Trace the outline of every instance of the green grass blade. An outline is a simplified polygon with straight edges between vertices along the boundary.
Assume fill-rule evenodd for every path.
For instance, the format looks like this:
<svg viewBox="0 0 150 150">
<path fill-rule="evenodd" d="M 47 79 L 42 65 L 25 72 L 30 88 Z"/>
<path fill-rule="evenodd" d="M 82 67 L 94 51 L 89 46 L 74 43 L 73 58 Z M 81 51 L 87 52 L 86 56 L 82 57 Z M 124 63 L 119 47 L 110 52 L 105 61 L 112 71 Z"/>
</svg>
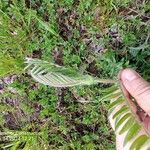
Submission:
<svg viewBox="0 0 150 150">
<path fill-rule="evenodd" d="M 39 23 L 44 29 L 48 31 L 53 35 L 57 36 L 58 38 L 58 35 L 50 25 L 41 20 L 36 17 Z"/>
</svg>

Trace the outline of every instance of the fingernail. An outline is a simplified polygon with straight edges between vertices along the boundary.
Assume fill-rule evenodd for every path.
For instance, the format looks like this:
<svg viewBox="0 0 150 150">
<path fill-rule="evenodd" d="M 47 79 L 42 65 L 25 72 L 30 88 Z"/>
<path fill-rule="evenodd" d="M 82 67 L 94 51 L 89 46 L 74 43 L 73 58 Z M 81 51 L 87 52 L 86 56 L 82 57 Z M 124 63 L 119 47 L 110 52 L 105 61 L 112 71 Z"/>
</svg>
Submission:
<svg viewBox="0 0 150 150">
<path fill-rule="evenodd" d="M 129 69 L 125 69 L 122 73 L 122 74 L 126 80 L 131 81 L 132 81 L 138 77 L 139 77 L 139 74 L 134 71 L 135 70 Z"/>
</svg>

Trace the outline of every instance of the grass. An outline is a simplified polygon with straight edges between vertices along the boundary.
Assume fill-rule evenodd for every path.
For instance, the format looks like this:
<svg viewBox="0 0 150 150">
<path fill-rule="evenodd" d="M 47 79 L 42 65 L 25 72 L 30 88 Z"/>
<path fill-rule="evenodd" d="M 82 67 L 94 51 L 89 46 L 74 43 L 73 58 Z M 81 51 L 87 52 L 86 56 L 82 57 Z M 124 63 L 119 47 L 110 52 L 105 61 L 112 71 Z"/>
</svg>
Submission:
<svg viewBox="0 0 150 150">
<path fill-rule="evenodd" d="M 26 57 L 38 58 L 64 66 L 76 69 L 83 73 L 103 78 L 107 78 L 116 79 L 120 69 L 127 67 L 131 67 L 135 69 L 144 76 L 144 78 L 150 81 L 150 48 L 149 44 L 150 28 L 149 23 L 150 19 L 149 15 L 150 7 L 150 3 L 147 1 L 138 2 L 130 0 L 126 0 L 122 1 L 118 0 L 82 0 L 78 1 L 72 0 L 50 1 L 42 0 L 29 1 L 31 0 L 23 0 L 19 1 L 15 0 L 9 1 L 0 0 L 0 76 L 2 80 L 0 84 L 2 94 L 0 95 L 2 108 L 0 117 L 2 121 L 0 127 L 0 131 L 11 131 L 10 137 L 19 131 L 23 136 L 26 131 L 26 139 L 24 135 L 22 139 L 17 140 L 0 140 L 1 148 L 7 145 L 10 150 L 9 144 L 14 145 L 14 149 L 28 148 L 43 149 L 68 149 L 78 150 L 83 149 L 87 150 L 96 149 L 106 149 L 111 150 L 115 149 L 114 135 L 107 119 L 108 102 L 104 102 L 100 101 L 105 85 L 92 86 L 88 87 L 65 88 L 51 88 L 37 83 L 32 80 L 23 69 L 24 67 L 24 61 Z M 40 134 L 39 138 L 34 136 L 30 141 L 31 133 Z M 13 79 L 13 74 L 18 74 L 14 82 L 10 84 Z M 87 101 L 94 101 L 97 103 L 84 103 Z M 6 110 L 6 106 L 14 108 L 12 109 Z M 40 143 L 34 145 L 33 143 Z"/>
</svg>

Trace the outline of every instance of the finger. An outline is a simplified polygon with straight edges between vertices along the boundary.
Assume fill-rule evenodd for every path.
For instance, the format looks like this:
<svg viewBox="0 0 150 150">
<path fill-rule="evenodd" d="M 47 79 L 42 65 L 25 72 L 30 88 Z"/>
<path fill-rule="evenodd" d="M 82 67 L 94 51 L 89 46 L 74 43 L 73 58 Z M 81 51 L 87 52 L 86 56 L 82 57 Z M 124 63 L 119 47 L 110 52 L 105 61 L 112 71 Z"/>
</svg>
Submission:
<svg viewBox="0 0 150 150">
<path fill-rule="evenodd" d="M 146 81 L 137 73 L 134 70 L 130 69 L 126 69 L 121 72 L 121 79 L 122 83 L 128 92 L 134 97 L 138 104 L 144 111 L 150 115 L 150 84 Z"/>
<path fill-rule="evenodd" d="M 135 114 L 136 114 L 137 110 L 137 108 L 134 102 L 133 102 L 130 94 L 123 84 L 121 80 L 121 75 L 123 70 L 121 70 L 118 75 L 118 77 L 120 81 L 120 86 L 123 94 L 125 98 L 128 102 L 128 103 L 130 106 L 130 107 Z"/>
<path fill-rule="evenodd" d="M 146 130 L 149 135 L 150 133 L 150 117 L 148 116 L 146 116 L 143 123 Z"/>
<path fill-rule="evenodd" d="M 125 97 L 128 97 L 126 98 L 130 99 L 130 94 L 126 89 L 122 83 L 121 79 L 121 75 L 123 70 L 121 70 L 118 75 L 118 77 L 120 81 L 120 83 L 121 89 Z"/>
</svg>

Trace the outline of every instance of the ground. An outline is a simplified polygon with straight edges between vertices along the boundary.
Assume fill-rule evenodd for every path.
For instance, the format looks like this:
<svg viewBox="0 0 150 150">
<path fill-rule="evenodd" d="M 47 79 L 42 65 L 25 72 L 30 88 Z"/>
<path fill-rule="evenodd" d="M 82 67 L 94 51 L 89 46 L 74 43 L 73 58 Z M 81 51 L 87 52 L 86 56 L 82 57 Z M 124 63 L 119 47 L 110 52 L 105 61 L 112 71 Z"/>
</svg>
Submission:
<svg viewBox="0 0 150 150">
<path fill-rule="evenodd" d="M 36 58 L 56 63 L 58 65 L 76 69 L 83 74 L 88 74 L 96 77 L 108 79 L 117 79 L 117 74 L 122 68 L 131 67 L 138 71 L 146 79 L 150 81 L 150 48 L 149 44 L 150 28 L 150 2 L 147 0 L 71 0 L 52 0 L 48 1 L 44 0 L 37 0 L 33 1 L 27 0 L 23 0 L 19 1 L 15 0 L 0 0 L 0 83 L 0 107 L 1 111 L 0 116 L 0 130 L 8 134 L 1 136 L 0 147 L 3 149 L 12 149 L 49 149 L 54 150 L 58 149 L 71 150 L 69 149 L 78 150 L 82 149 L 89 150 L 115 150 L 115 141 L 114 134 L 109 124 L 107 117 L 107 113 L 109 106 L 109 102 L 102 101 L 101 98 L 106 89 L 112 85 L 105 85 L 101 84 L 97 85 L 69 88 L 52 88 L 35 82 L 31 77 L 24 69 L 25 65 L 24 62 L 26 57 Z"/>
</svg>

